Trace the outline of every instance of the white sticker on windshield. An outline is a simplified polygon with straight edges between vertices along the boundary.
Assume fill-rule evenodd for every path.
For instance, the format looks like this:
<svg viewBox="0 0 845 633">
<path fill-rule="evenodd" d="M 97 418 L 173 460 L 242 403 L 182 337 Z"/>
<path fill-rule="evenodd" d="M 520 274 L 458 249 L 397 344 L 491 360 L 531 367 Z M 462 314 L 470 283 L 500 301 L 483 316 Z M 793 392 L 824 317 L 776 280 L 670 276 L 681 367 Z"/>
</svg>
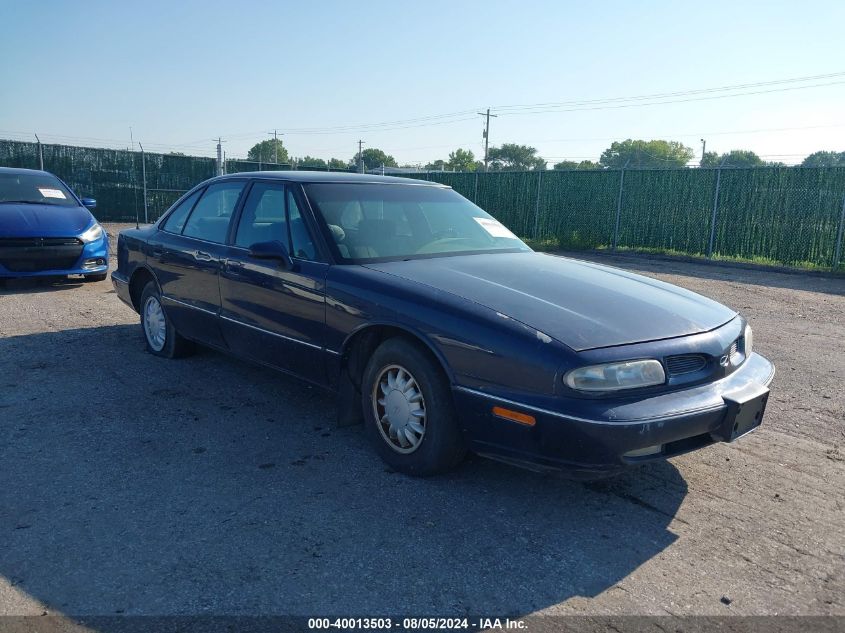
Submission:
<svg viewBox="0 0 845 633">
<path fill-rule="evenodd" d="M 474 220 L 493 237 L 499 237 L 517 239 L 516 235 L 511 232 L 508 228 L 498 221 L 492 218 L 474 217 Z"/>
<path fill-rule="evenodd" d="M 58 189 L 46 188 L 39 188 L 39 191 L 43 197 L 48 198 L 66 199 L 65 193 Z"/>
</svg>

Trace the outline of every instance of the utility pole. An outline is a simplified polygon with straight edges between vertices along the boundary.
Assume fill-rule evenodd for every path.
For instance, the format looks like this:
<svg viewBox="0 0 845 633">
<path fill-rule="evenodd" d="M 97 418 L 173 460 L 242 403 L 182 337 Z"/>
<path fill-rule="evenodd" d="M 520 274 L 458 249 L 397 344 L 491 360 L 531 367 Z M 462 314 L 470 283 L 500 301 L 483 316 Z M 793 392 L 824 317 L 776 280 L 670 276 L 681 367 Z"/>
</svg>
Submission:
<svg viewBox="0 0 845 633">
<path fill-rule="evenodd" d="M 359 159 L 359 171 L 360 173 L 364 173 L 364 164 L 362 150 L 363 142 L 365 141 L 360 140 L 358 141 L 359 147 L 358 157 Z"/>
<path fill-rule="evenodd" d="M 146 175 L 145 168 L 145 152 L 143 146 L 139 140 L 139 145 L 141 149 L 142 157 L 142 168 L 143 190 L 144 215 L 145 219 L 145 223 L 149 224 L 148 212 L 147 189 Z"/>
<path fill-rule="evenodd" d="M 480 115 L 486 117 L 486 122 L 484 131 L 483 136 L 485 142 L 484 153 L 484 160 L 485 172 L 488 171 L 489 138 L 490 117 L 497 117 L 497 115 L 490 115 L 490 108 L 488 107 L 485 113 L 477 113 Z"/>
<path fill-rule="evenodd" d="M 38 151 L 39 163 L 39 169 L 43 171 L 44 167 L 43 158 L 43 154 L 42 145 L 38 136 L 35 132 L 35 136 L 37 140 Z"/>
<path fill-rule="evenodd" d="M 705 159 L 706 147 L 706 140 L 704 139 L 700 139 L 702 143 L 702 152 L 700 164 L 700 167 L 703 167 L 704 157 Z"/>
<path fill-rule="evenodd" d="M 218 136 L 216 149 L 217 151 L 217 176 L 223 176 L 223 166 L 222 143 L 222 138 Z"/>
<path fill-rule="evenodd" d="M 272 134 L 274 138 L 274 163 L 278 165 L 278 135 L 277 130 L 273 130 Z M 270 134 L 269 132 L 268 135 Z"/>
</svg>

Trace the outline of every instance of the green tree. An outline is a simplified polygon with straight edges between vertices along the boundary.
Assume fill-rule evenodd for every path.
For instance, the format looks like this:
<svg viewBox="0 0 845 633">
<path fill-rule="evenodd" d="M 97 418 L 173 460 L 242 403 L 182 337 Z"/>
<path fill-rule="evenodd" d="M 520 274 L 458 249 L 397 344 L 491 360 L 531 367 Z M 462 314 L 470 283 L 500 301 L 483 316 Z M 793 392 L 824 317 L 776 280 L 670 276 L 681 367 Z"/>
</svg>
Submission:
<svg viewBox="0 0 845 633">
<path fill-rule="evenodd" d="M 449 159 L 446 164 L 447 168 L 455 171 L 468 172 L 475 172 L 479 164 L 471 150 L 466 150 L 459 148 L 449 154 Z"/>
<path fill-rule="evenodd" d="M 349 164 L 345 161 L 341 159 L 335 158 L 331 158 L 328 162 L 328 168 L 331 170 L 345 170 L 349 168 Z"/>
<path fill-rule="evenodd" d="M 328 167 L 326 161 L 322 159 L 309 156 L 294 159 L 296 165 L 298 169 L 315 169 L 324 170 Z"/>
<path fill-rule="evenodd" d="M 544 170 L 547 168 L 545 160 L 537 155 L 537 149 L 526 145 L 510 144 L 504 144 L 500 147 L 490 147 L 488 153 L 490 169 L 495 171 L 510 170 L 516 171 L 531 170 Z"/>
<path fill-rule="evenodd" d="M 602 166 L 612 168 L 620 168 L 626 165 L 631 168 L 671 168 L 684 167 L 692 158 L 694 154 L 693 150 L 679 142 L 662 140 L 653 140 L 649 141 L 628 139 L 621 142 L 613 142 L 609 148 L 602 153 L 599 161 Z"/>
<path fill-rule="evenodd" d="M 447 166 L 447 162 L 442 159 L 438 159 L 425 165 L 424 169 L 431 171 L 445 171 Z"/>
<path fill-rule="evenodd" d="M 588 160 L 583 160 L 578 164 L 577 169 L 582 170 L 589 170 L 602 169 L 602 164 Z"/>
<path fill-rule="evenodd" d="M 700 162 L 700 167 L 718 167 L 721 161 L 720 155 L 716 152 L 705 152 Z"/>
<path fill-rule="evenodd" d="M 255 144 L 249 151 L 247 158 L 251 161 L 271 163 L 275 161 L 281 164 L 289 162 L 288 152 L 281 139 L 269 139 Z"/>
<path fill-rule="evenodd" d="M 733 150 L 727 153 L 719 155 L 715 152 L 706 152 L 701 163 L 701 167 L 717 167 L 721 166 L 728 167 L 758 167 L 767 165 L 757 154 L 749 150 Z"/>
<path fill-rule="evenodd" d="M 721 156 L 724 161 L 724 165 L 728 167 L 757 167 L 764 166 L 765 162 L 755 153 L 749 150 L 733 150 Z"/>
<path fill-rule="evenodd" d="M 811 154 L 804 159 L 801 165 L 805 167 L 818 167 L 841 166 L 845 166 L 845 152 L 823 151 L 818 151 Z"/>
<path fill-rule="evenodd" d="M 553 169 L 556 170 L 587 170 L 602 169 L 602 166 L 598 163 L 588 160 L 577 161 L 565 160 L 554 164 Z"/>
<path fill-rule="evenodd" d="M 379 167 L 383 165 L 387 167 L 398 167 L 394 157 L 387 154 L 382 150 L 375 148 L 369 148 L 360 153 L 363 158 L 364 167 L 365 171 Z M 349 166 L 358 169 L 360 166 L 358 153 L 356 153 L 349 163 Z"/>
</svg>

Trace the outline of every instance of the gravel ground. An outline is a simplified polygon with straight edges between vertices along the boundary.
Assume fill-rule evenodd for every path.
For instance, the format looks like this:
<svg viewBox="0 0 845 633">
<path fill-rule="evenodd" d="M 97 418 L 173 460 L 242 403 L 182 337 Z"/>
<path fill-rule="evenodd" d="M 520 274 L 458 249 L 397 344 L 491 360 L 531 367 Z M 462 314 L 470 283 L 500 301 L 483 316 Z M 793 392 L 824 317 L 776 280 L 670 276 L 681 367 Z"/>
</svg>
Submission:
<svg viewBox="0 0 845 633">
<path fill-rule="evenodd" d="M 388 471 L 372 452 L 360 427 L 334 429 L 334 402 L 326 392 L 209 350 L 182 361 L 168 361 L 145 354 L 137 316 L 116 298 L 109 282 L 11 283 L 0 296 L 0 614 L 297 614 L 301 615 L 626 614 L 845 614 L 845 531 L 843 525 L 845 490 L 845 280 L 617 255 L 590 258 L 663 279 L 714 298 L 742 311 L 754 326 L 756 348 L 779 366 L 763 427 L 736 444 L 715 446 L 593 485 L 537 475 L 474 457 L 453 475 L 419 481 Z"/>
</svg>

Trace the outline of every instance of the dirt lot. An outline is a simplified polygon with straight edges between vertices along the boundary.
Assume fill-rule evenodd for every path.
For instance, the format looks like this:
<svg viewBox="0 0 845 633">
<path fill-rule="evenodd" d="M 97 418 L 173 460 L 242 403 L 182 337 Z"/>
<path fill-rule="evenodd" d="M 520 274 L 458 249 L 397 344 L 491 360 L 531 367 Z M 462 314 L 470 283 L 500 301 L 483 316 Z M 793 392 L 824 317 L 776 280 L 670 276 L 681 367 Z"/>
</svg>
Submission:
<svg viewBox="0 0 845 633">
<path fill-rule="evenodd" d="M 764 427 L 734 445 L 719 445 L 598 484 L 582 484 L 534 474 L 475 458 L 451 476 L 418 481 L 391 472 L 374 456 L 360 427 L 333 429 L 334 403 L 329 395 L 267 370 L 209 351 L 181 361 L 168 361 L 145 354 L 137 315 L 117 300 L 110 283 L 11 284 L 0 299 L 0 614 L 171 614 L 430 615 L 564 613 L 601 614 L 845 614 L 845 389 L 845 280 L 627 257 L 604 256 L 600 260 L 690 288 L 741 310 L 754 326 L 756 348 L 779 367 Z"/>
</svg>

